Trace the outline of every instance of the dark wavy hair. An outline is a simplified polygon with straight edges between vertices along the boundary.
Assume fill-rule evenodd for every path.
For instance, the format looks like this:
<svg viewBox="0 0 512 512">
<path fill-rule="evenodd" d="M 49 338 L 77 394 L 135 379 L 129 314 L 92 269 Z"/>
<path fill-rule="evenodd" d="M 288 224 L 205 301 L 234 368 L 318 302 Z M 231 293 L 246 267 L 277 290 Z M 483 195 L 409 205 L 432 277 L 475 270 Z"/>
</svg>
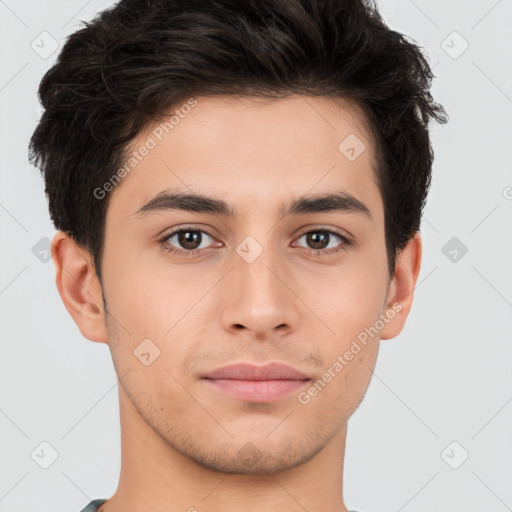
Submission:
<svg viewBox="0 0 512 512">
<path fill-rule="evenodd" d="M 430 92 L 433 75 L 425 56 L 415 43 L 387 26 L 372 2 L 360 0 L 122 0 L 69 36 L 53 67 L 46 72 L 39 86 L 39 96 L 44 112 L 30 140 L 29 161 L 39 167 L 44 177 L 51 218 L 56 228 L 63 231 L 91 254 L 100 283 L 106 216 L 110 195 L 99 201 L 92 192 L 113 176 L 122 163 L 129 143 L 150 122 L 158 119 L 186 98 L 217 95 L 244 95 L 262 98 L 281 98 L 294 94 L 350 99 L 360 107 L 377 147 L 378 161 L 375 173 L 384 204 L 386 248 L 390 277 L 394 274 L 397 253 L 419 229 L 424 206 L 430 185 L 433 156 L 428 130 L 430 118 L 445 124 L 447 117 L 442 106 L 434 102 Z"/>
</svg>

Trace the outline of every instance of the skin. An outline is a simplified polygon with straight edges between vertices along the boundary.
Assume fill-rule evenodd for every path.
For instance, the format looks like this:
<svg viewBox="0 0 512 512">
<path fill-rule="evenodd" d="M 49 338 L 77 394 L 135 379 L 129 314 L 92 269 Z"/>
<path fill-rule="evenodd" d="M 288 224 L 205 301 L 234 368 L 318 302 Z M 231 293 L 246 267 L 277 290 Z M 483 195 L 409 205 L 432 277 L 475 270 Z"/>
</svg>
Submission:
<svg viewBox="0 0 512 512">
<path fill-rule="evenodd" d="M 385 247 L 383 202 L 375 180 L 375 150 L 360 111 L 347 101 L 297 96 L 271 101 L 229 97 L 197 97 L 198 105 L 114 188 L 107 213 L 102 279 L 106 308 L 90 254 L 60 231 L 55 235 L 52 248 L 58 291 L 84 338 L 109 345 L 118 379 L 121 422 L 122 462 L 118 491 L 101 507 L 101 512 L 184 511 L 306 511 L 346 512 L 342 488 L 347 422 L 364 397 L 372 375 L 381 341 L 400 334 L 410 310 L 421 261 L 421 238 L 417 232 L 398 256 L 394 276 L 388 276 Z M 299 402 L 296 393 L 269 403 L 254 403 L 225 396 L 207 387 L 199 375 L 232 362 L 285 362 L 317 381 L 364 329 L 370 327 L 395 304 L 402 307 L 307 405 Z M 234 218 L 172 210 L 140 216 L 134 213 L 163 190 L 200 193 L 228 201 L 238 212 Z M 326 212 L 280 217 L 279 208 L 296 198 L 343 189 L 367 205 L 372 217 L 352 212 Z M 176 236 L 163 243 L 158 240 L 175 228 L 188 225 L 209 231 L 192 257 L 174 255 L 163 250 L 168 246 L 186 250 Z M 326 226 L 351 236 L 352 244 L 321 258 L 306 234 Z M 355 134 L 367 148 L 355 161 L 349 161 L 337 148 L 349 134 Z M 148 367 L 133 355 L 140 342 L 149 337 L 161 353 Z M 264 251 L 250 264 L 235 249 L 248 236 L 252 236 Z M 135 139 L 133 149 L 142 146 L 156 123 Z M 327 248 L 339 248 L 342 241 L 332 234 Z"/>
</svg>

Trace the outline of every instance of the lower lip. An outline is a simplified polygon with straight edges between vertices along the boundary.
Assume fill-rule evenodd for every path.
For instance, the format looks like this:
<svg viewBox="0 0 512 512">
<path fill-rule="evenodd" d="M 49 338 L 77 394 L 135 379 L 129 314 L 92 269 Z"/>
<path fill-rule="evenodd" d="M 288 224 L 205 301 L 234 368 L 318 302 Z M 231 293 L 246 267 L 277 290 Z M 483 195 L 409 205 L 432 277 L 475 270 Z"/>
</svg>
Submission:
<svg viewBox="0 0 512 512">
<path fill-rule="evenodd" d="M 304 380 L 246 380 L 224 379 L 203 379 L 207 385 L 234 399 L 255 402 L 271 402 L 287 396 L 299 390 L 309 383 L 310 379 Z"/>
</svg>

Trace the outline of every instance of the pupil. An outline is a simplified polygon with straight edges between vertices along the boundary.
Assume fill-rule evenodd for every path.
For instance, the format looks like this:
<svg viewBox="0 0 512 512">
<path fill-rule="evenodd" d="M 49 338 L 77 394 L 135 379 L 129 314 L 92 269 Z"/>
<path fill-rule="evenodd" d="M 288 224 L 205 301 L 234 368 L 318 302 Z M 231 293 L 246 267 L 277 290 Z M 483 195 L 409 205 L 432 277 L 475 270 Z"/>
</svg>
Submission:
<svg viewBox="0 0 512 512">
<path fill-rule="evenodd" d="M 313 246 L 313 248 L 317 249 L 321 249 L 325 248 L 328 244 L 327 238 L 328 240 L 329 233 L 323 232 L 316 232 L 314 233 L 310 233 L 308 236 L 308 243 Z M 318 242 L 319 238 L 322 241 Z"/>
<path fill-rule="evenodd" d="M 197 248 L 200 244 L 201 240 L 201 233 L 197 231 L 183 231 L 178 234 L 179 243 L 185 248 L 188 249 L 193 249 Z"/>
</svg>

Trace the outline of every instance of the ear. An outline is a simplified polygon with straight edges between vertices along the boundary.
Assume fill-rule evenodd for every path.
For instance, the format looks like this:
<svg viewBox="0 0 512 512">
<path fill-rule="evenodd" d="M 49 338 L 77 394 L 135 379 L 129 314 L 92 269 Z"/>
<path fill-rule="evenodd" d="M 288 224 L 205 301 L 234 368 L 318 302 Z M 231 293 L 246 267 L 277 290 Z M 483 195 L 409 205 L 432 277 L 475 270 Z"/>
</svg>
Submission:
<svg viewBox="0 0 512 512">
<path fill-rule="evenodd" d="M 56 284 L 63 303 L 77 325 L 82 335 L 89 340 L 99 342 L 107 342 L 108 340 L 106 328 L 101 286 L 94 267 L 90 253 L 79 245 L 62 231 L 58 231 L 52 241 L 52 257 L 56 270 Z"/>
<path fill-rule="evenodd" d="M 386 302 L 386 308 L 388 312 L 383 311 L 383 314 L 389 319 L 381 331 L 381 339 L 390 339 L 395 337 L 402 331 L 412 305 L 414 291 L 419 273 L 421 264 L 422 250 L 422 241 L 419 232 L 415 232 L 414 236 L 410 239 L 405 248 L 398 253 L 396 262 L 395 273 L 389 287 Z"/>
</svg>

